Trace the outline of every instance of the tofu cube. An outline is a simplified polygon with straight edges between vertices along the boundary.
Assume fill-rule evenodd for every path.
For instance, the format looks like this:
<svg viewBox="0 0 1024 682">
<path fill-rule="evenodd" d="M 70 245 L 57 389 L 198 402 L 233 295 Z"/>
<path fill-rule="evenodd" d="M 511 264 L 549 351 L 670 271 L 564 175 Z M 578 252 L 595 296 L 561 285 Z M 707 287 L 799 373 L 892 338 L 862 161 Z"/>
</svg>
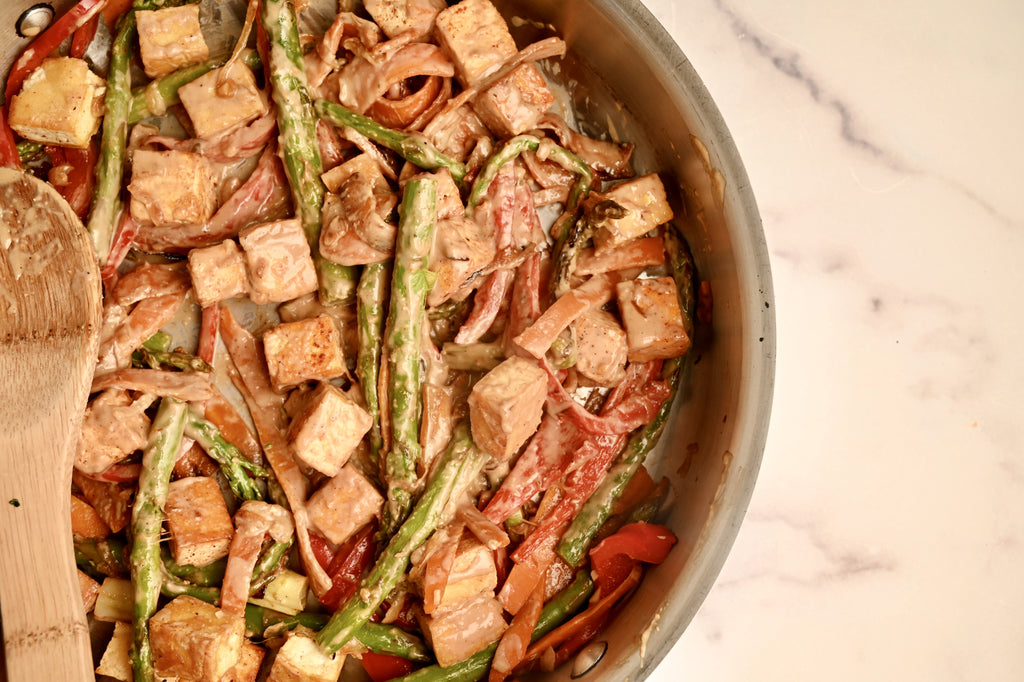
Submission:
<svg viewBox="0 0 1024 682">
<path fill-rule="evenodd" d="M 497 574 L 493 551 L 489 549 L 474 537 L 467 535 L 460 539 L 452 566 L 442 595 L 424 595 L 424 608 L 427 613 L 438 612 L 461 604 L 478 595 L 486 593 L 492 596 L 497 584 Z"/>
<path fill-rule="evenodd" d="M 86 613 L 92 611 L 95 606 L 100 589 L 100 583 L 95 580 L 83 572 L 79 569 L 77 573 L 78 580 L 84 608 Z"/>
<path fill-rule="evenodd" d="M 183 67 L 203 61 L 209 57 L 209 50 L 201 30 L 198 3 L 155 10 L 141 10 L 136 12 L 138 35 L 141 57 L 146 75 L 153 79 L 166 75 Z"/>
<path fill-rule="evenodd" d="M 60 57 L 46 59 L 25 80 L 20 92 L 11 98 L 8 120 L 10 127 L 25 139 L 41 143 L 68 147 L 85 148 L 98 130 L 104 110 L 105 81 L 91 71 L 83 59 Z"/>
<path fill-rule="evenodd" d="M 683 354 L 689 349 L 691 341 L 686 332 L 674 280 L 670 276 L 626 281 L 617 284 L 617 298 L 628 341 L 628 359 L 633 362 L 643 362 L 656 359 L 669 359 Z"/>
<path fill-rule="evenodd" d="M 280 324 L 264 333 L 263 339 L 264 351 L 271 381 L 279 391 L 310 380 L 327 380 L 343 376 L 347 370 L 341 344 L 340 332 L 330 316 L 323 314 L 317 317 Z"/>
<path fill-rule="evenodd" d="M 476 383 L 468 399 L 472 435 L 478 446 L 500 461 L 507 461 L 536 430 L 540 422 L 547 391 L 547 377 L 544 371 L 535 364 L 521 357 L 513 357 L 505 360 Z"/>
<path fill-rule="evenodd" d="M 448 169 L 441 169 L 431 174 L 437 183 L 437 219 L 440 221 L 462 216 L 466 212 L 462 201 L 460 191 Z"/>
<path fill-rule="evenodd" d="M 149 420 L 143 411 L 132 406 L 132 400 L 126 391 L 109 390 L 94 399 L 86 409 L 76 455 L 75 468 L 87 474 L 101 473 L 134 452 L 145 447 L 150 426 Z"/>
<path fill-rule="evenodd" d="M 244 640 L 241 649 L 239 659 L 234 668 L 228 675 L 224 682 L 256 682 L 263 659 L 266 653 L 264 649 L 248 640 Z"/>
<path fill-rule="evenodd" d="M 347 465 L 334 477 L 312 495 L 307 504 L 309 518 L 331 543 L 341 544 L 379 513 L 383 503 L 383 498 L 373 485 L 352 465 Z"/>
<path fill-rule="evenodd" d="M 593 384 L 600 386 L 615 386 L 624 378 L 628 352 L 627 335 L 614 316 L 606 311 L 596 308 L 585 313 L 573 323 L 576 334 L 577 359 L 576 368 L 579 374 Z"/>
<path fill-rule="evenodd" d="M 340 653 L 329 655 L 319 646 L 310 632 L 303 629 L 288 632 L 287 639 L 278 651 L 266 682 L 338 682 L 347 655 Z"/>
<path fill-rule="evenodd" d="M 289 436 L 296 457 L 306 465 L 330 477 L 336 476 L 348 460 L 352 453 L 372 426 L 373 420 L 369 413 L 332 384 L 324 383 L 319 386 L 290 425 Z"/>
<path fill-rule="evenodd" d="M 159 676 L 202 682 L 218 682 L 239 663 L 245 632 L 245 624 L 242 616 L 225 612 L 212 605 L 188 595 L 183 595 L 175 598 L 150 619 L 150 638 L 155 670 Z"/>
<path fill-rule="evenodd" d="M 238 245 L 232 239 L 227 239 L 222 242 L 212 246 L 191 249 L 188 254 L 188 266 L 194 292 L 200 306 L 205 307 L 220 301 L 243 295 L 248 291 L 248 279 L 245 259 Z"/>
<path fill-rule="evenodd" d="M 297 218 L 250 226 L 239 233 L 239 242 L 244 252 L 250 285 L 250 298 L 258 305 L 274 302 L 283 302 L 316 291 L 318 287 L 317 275 L 307 238 Z"/>
<path fill-rule="evenodd" d="M 522 64 L 483 92 L 474 100 L 473 107 L 486 126 L 499 137 L 511 137 L 533 129 L 546 111 L 551 108 L 555 99 L 544 78 L 534 64 Z"/>
<path fill-rule="evenodd" d="M 436 306 L 446 301 L 459 291 L 469 280 L 471 276 L 494 260 L 496 252 L 493 239 L 488 237 L 483 226 L 473 220 L 463 217 L 455 217 L 439 222 L 435 231 L 434 246 L 431 252 L 429 269 L 436 274 L 436 280 L 427 300 L 430 306 Z"/>
<path fill-rule="evenodd" d="M 464 0 L 440 12 L 436 18 L 436 34 L 439 44 L 453 63 L 458 78 L 464 87 L 474 87 L 485 76 L 505 60 L 517 52 L 517 47 L 504 19 L 490 0 Z"/>
<path fill-rule="evenodd" d="M 425 38 L 431 33 L 436 15 L 448 5 L 444 0 L 365 0 L 365 9 L 374 21 L 390 39 L 411 30 L 415 39 L 419 40 Z"/>
<path fill-rule="evenodd" d="M 130 655 L 132 646 L 133 632 L 131 624 L 125 621 L 116 621 L 112 635 L 102 656 L 99 664 L 95 671 L 98 676 L 106 676 L 124 682 L 132 682 L 134 678 Z"/>
<path fill-rule="evenodd" d="M 180 99 L 192 122 L 196 136 L 201 139 L 212 138 L 237 126 L 245 125 L 266 114 L 269 109 L 265 95 L 257 86 L 255 78 L 250 68 L 238 60 L 229 66 L 216 69 L 179 88 Z M 223 77 L 224 81 L 218 88 L 218 80 Z"/>
<path fill-rule="evenodd" d="M 232 520 L 219 486 L 212 477 L 197 476 L 179 479 L 170 483 L 165 509 L 170 536 L 170 545 L 174 559 L 178 564 L 202 567 L 228 555 L 234 531 Z"/>
<path fill-rule="evenodd" d="M 603 198 L 615 201 L 627 211 L 622 218 L 607 218 L 601 222 L 594 235 L 595 255 L 600 256 L 623 244 L 641 236 L 673 218 L 673 212 L 667 200 L 664 187 L 658 175 L 651 174 L 619 184 L 603 195 Z"/>
<path fill-rule="evenodd" d="M 453 608 L 420 618 L 424 633 L 434 652 L 438 663 L 443 668 L 455 664 L 482 650 L 500 638 L 507 626 L 503 616 L 503 607 L 492 595 L 481 594 Z"/>
<path fill-rule="evenodd" d="M 217 206 L 217 188 L 211 163 L 207 158 L 197 152 L 137 150 L 132 153 L 132 177 L 128 189 L 131 195 L 130 210 L 132 216 L 140 225 L 175 226 L 205 223 L 213 214 Z"/>
</svg>

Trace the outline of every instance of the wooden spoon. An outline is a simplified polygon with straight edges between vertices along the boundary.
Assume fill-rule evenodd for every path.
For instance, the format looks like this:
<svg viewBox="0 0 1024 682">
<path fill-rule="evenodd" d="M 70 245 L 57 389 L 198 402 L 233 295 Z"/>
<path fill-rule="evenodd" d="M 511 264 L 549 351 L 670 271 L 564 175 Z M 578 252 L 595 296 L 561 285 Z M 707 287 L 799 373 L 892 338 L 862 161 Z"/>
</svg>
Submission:
<svg viewBox="0 0 1024 682">
<path fill-rule="evenodd" d="M 79 219 L 55 189 L 27 174 L 8 168 L 0 168 L 0 607 L 8 682 L 94 680 L 89 633 L 79 587 L 71 539 L 70 502 L 71 473 L 96 356 L 101 314 L 99 274 L 92 245 Z"/>
</svg>

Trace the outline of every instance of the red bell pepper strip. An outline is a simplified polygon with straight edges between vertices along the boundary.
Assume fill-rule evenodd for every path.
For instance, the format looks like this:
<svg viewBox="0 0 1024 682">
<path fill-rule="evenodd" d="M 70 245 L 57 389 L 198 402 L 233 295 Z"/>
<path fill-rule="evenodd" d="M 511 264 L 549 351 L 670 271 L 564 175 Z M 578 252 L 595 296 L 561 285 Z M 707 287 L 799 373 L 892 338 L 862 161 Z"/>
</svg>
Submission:
<svg viewBox="0 0 1024 682">
<path fill-rule="evenodd" d="M 94 185 L 94 170 L 98 152 L 98 143 L 94 137 L 86 148 L 69 148 L 48 145 L 43 147 L 53 162 L 54 168 L 63 166 L 67 169 L 66 182 L 54 185 L 55 189 L 64 197 L 77 215 L 84 220 L 91 204 Z"/>
<path fill-rule="evenodd" d="M 68 56 L 74 58 L 82 58 L 89 47 L 98 29 L 100 15 L 94 15 L 91 19 L 77 30 L 73 34 Z"/>
<path fill-rule="evenodd" d="M 5 109 L 0 109 L 0 165 L 11 168 L 17 169 L 21 169 L 22 165 L 15 142 L 13 132 L 8 124 Z"/>
<path fill-rule="evenodd" d="M 375 524 L 368 524 L 341 545 L 325 569 L 332 581 L 332 585 L 319 599 L 324 606 L 333 612 L 340 604 L 347 601 L 358 588 L 364 572 L 373 563 L 375 545 L 374 540 Z M 322 558 L 318 556 L 318 561 L 323 565 Z"/>
<path fill-rule="evenodd" d="M 139 230 L 139 226 L 132 218 L 128 210 L 123 210 L 121 215 L 108 258 L 101 271 L 101 278 L 105 284 L 110 284 L 117 275 L 117 270 L 129 251 Z"/>
<path fill-rule="evenodd" d="M 202 313 L 200 331 L 197 352 L 197 356 L 208 364 L 212 366 L 214 357 L 218 330 L 219 326 L 220 308 L 216 302 L 212 304 L 202 308 Z"/>
<path fill-rule="evenodd" d="M 81 0 L 73 7 L 33 40 L 13 65 L 7 79 L 5 94 L 5 106 L 9 107 L 11 99 L 21 88 L 26 78 L 41 64 L 43 60 L 57 49 L 63 42 L 91 20 L 104 6 L 107 0 Z"/>
<path fill-rule="evenodd" d="M 597 583 L 604 594 L 615 589 L 629 574 L 635 564 L 640 561 L 653 564 L 660 564 L 665 559 L 677 540 L 672 531 L 661 525 L 640 522 L 626 525 L 614 534 L 604 539 L 589 552 Z"/>
<path fill-rule="evenodd" d="M 360 655 L 360 663 L 373 682 L 385 682 L 408 675 L 416 669 L 416 664 L 409 660 L 398 656 L 365 652 Z"/>
</svg>

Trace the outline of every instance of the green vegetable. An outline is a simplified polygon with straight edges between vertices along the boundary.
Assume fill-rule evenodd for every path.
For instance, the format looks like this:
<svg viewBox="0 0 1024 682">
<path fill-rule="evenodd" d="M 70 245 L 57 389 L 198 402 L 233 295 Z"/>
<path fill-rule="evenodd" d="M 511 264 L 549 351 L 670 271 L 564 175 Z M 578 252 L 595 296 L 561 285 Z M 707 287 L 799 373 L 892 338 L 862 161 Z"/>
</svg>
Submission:
<svg viewBox="0 0 1024 682">
<path fill-rule="evenodd" d="M 445 508 L 453 491 L 465 477 L 477 473 L 485 458 L 473 444 L 468 427 L 463 424 L 457 428 L 450 445 L 439 461 L 435 473 L 407 519 L 393 536 L 377 561 L 348 602 L 339 609 L 317 636 L 318 643 L 330 653 L 336 652 L 354 636 L 403 578 L 410 562 L 410 554 L 431 536 L 443 518 Z"/>
<path fill-rule="evenodd" d="M 420 437 L 422 382 L 420 374 L 420 352 L 426 297 L 433 285 L 434 277 L 427 269 L 436 223 L 437 183 L 432 177 L 416 177 L 407 182 L 401 207 L 391 286 L 391 302 L 386 333 L 389 379 L 389 399 L 391 430 L 391 446 L 384 458 L 384 478 L 388 486 L 388 500 L 383 513 L 382 535 L 387 538 L 404 520 L 409 511 L 418 477 L 416 468 L 421 456 Z"/>
<path fill-rule="evenodd" d="M 316 136 L 316 120 L 306 78 L 294 6 L 290 0 L 265 0 L 261 4 L 261 20 L 270 44 L 268 72 L 277 114 L 281 155 L 292 192 L 293 203 L 310 245 L 311 252 L 319 274 L 321 302 L 329 306 L 352 298 L 358 277 L 355 269 L 330 262 L 319 254 L 319 240 L 322 223 L 321 213 L 325 189 L 320 178 L 323 168 Z"/>
<path fill-rule="evenodd" d="M 187 403 L 171 398 L 163 398 L 152 423 L 149 440 L 143 454 L 142 465 L 131 525 L 133 541 L 130 558 L 131 576 L 134 596 L 132 664 L 136 682 L 152 682 L 156 679 L 149 637 L 149 619 L 156 612 L 164 574 L 160 553 L 160 536 L 165 516 L 163 509 L 167 499 L 171 473 L 183 435 L 187 413 Z"/>
<path fill-rule="evenodd" d="M 117 215 L 121 205 L 120 197 L 125 160 L 131 103 L 131 85 L 130 62 L 133 51 L 133 41 L 136 31 L 136 16 L 134 10 L 128 12 L 119 20 L 112 46 L 107 78 L 99 157 L 97 163 L 94 196 L 87 225 L 100 265 L 105 264 L 111 247 Z"/>
<path fill-rule="evenodd" d="M 168 368 L 181 371 L 212 372 L 214 368 L 197 356 L 179 351 L 154 351 L 147 348 L 145 344 L 133 353 L 132 358 L 133 365 L 145 368 L 158 369 Z"/>
<path fill-rule="evenodd" d="M 356 364 L 356 374 L 359 380 L 367 410 L 373 421 L 368 437 L 371 459 L 375 462 L 379 461 L 383 444 L 380 422 L 380 410 L 378 383 L 385 315 L 391 270 L 389 263 L 377 263 L 364 266 L 357 290 L 357 313 L 358 349 Z"/>
<path fill-rule="evenodd" d="M 337 126 L 352 128 L 376 143 L 395 152 L 408 161 L 425 170 L 448 169 L 454 181 L 460 186 L 463 182 L 468 171 L 465 165 L 446 156 L 430 143 L 425 136 L 417 132 L 405 132 L 388 128 L 368 117 L 352 111 L 338 104 L 325 100 L 317 100 L 314 106 L 319 116 Z"/>
<path fill-rule="evenodd" d="M 263 494 L 253 477 L 266 478 L 270 475 L 267 470 L 246 458 L 237 447 L 225 439 L 222 433 L 213 423 L 198 415 L 195 411 L 189 409 L 185 427 L 185 435 L 194 440 L 218 463 L 236 497 L 243 500 L 263 500 Z"/>
</svg>

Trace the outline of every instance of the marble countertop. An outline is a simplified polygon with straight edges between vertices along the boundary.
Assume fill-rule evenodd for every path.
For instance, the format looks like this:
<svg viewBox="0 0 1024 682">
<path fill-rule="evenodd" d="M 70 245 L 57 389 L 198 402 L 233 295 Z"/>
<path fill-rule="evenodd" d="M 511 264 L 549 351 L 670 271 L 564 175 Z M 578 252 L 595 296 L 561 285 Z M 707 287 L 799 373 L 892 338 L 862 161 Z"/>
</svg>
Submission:
<svg viewBox="0 0 1024 682">
<path fill-rule="evenodd" d="M 980 0 L 968 4 L 919 0 L 853 2 L 796 0 L 643 0 L 681 46 L 721 110 L 744 160 L 761 212 L 772 264 L 778 328 L 777 378 L 773 415 L 759 481 L 734 549 L 700 612 L 650 680 L 742 681 L 987 680 L 1024 679 L 1024 361 L 1017 345 L 1024 336 L 1020 293 L 1024 288 L 1024 132 L 1024 4 L 1010 0 Z"/>
</svg>

